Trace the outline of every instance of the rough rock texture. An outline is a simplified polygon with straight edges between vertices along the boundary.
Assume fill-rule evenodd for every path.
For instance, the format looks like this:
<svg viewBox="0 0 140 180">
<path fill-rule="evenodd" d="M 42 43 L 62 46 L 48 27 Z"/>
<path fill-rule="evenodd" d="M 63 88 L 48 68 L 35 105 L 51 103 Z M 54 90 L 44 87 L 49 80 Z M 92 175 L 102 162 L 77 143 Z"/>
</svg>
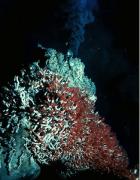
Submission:
<svg viewBox="0 0 140 180">
<path fill-rule="evenodd" d="M 72 58 L 71 54 L 64 55 L 53 49 L 45 49 L 45 60 L 44 65 L 38 61 L 33 63 L 26 69 L 21 70 L 19 74 L 14 77 L 14 81 L 2 88 L 0 99 L 1 103 L 0 110 L 0 141 L 1 157 L 0 161 L 1 165 L 1 171 L 0 175 L 2 179 L 8 178 L 17 179 L 25 177 L 36 178 L 40 172 L 40 164 L 48 165 L 55 161 L 59 160 L 65 165 L 66 169 L 62 174 L 70 175 L 78 171 L 89 169 L 94 169 L 95 171 L 112 172 L 118 175 L 133 179 L 133 177 L 127 169 L 128 163 L 128 159 L 124 150 L 120 147 L 116 138 L 108 125 L 104 123 L 103 119 L 95 112 L 96 92 L 94 83 L 84 75 L 84 64 L 77 58 Z"/>
</svg>

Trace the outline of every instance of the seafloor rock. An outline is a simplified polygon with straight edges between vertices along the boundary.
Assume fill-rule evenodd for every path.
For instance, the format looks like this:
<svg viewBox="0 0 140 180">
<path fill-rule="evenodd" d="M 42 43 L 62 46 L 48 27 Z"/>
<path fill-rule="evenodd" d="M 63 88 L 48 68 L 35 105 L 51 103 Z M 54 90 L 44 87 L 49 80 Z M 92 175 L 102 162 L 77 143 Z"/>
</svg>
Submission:
<svg viewBox="0 0 140 180">
<path fill-rule="evenodd" d="M 33 63 L 27 68 L 22 70 L 19 74 L 14 77 L 14 81 L 1 89 L 1 94 L 0 99 L 1 103 L 0 110 L 0 149 L 1 157 L 0 161 L 1 165 L 0 174 L 1 179 L 19 179 L 25 177 L 30 177 L 30 179 L 34 179 L 40 174 L 40 164 L 48 165 L 55 161 L 60 160 L 67 170 L 59 173 L 66 175 L 70 175 L 79 171 L 87 169 L 92 169 L 96 171 L 108 172 L 112 172 L 118 175 L 133 179 L 133 177 L 127 168 L 128 164 L 128 159 L 123 149 L 119 146 L 115 135 L 111 132 L 110 128 L 100 117 L 96 111 L 95 113 L 96 92 L 94 83 L 84 75 L 84 65 L 80 59 L 59 53 L 53 49 L 45 49 L 45 58 L 46 60 L 42 66 L 43 62 L 38 61 Z"/>
</svg>

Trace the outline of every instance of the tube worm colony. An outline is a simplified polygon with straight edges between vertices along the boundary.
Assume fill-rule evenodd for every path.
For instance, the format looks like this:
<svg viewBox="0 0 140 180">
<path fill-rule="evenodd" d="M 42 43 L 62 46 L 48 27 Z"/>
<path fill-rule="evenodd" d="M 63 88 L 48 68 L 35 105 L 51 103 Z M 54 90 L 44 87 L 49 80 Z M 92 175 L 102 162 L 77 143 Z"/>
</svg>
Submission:
<svg viewBox="0 0 140 180">
<path fill-rule="evenodd" d="M 53 49 L 45 49 L 45 54 L 44 56 L 46 60 L 44 65 L 38 61 L 30 65 L 29 68 L 21 70 L 19 74 L 14 77 L 14 81 L 9 84 L 1 90 L 0 123 L 0 160 L 1 168 L 0 170 L 7 173 L 7 177 L 15 177 L 12 179 L 19 179 L 26 176 L 36 178 L 40 171 L 40 164 L 48 165 L 55 161 L 60 160 L 66 168 L 66 172 L 62 172 L 62 174 L 70 175 L 79 171 L 87 169 L 91 169 L 102 172 L 112 172 L 120 176 L 126 177 L 129 179 L 133 179 L 133 177 L 127 168 L 128 166 L 128 159 L 124 150 L 120 147 L 116 138 L 109 127 L 95 110 L 96 94 L 95 96 L 96 90 L 94 83 L 84 75 L 84 65 L 80 59 L 69 56 L 65 56 Z M 4 175 L 0 177 L 4 179 Z"/>
</svg>

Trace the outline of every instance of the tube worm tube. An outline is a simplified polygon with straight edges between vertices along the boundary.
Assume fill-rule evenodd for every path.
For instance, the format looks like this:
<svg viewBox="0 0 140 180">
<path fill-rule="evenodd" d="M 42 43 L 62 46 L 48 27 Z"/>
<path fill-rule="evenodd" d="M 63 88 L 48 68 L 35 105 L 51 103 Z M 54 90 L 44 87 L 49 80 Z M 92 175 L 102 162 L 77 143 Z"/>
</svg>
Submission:
<svg viewBox="0 0 140 180">
<path fill-rule="evenodd" d="M 91 169 L 95 171 L 106 172 L 112 172 L 120 176 L 126 177 L 131 180 L 135 178 L 128 169 L 128 159 L 126 153 L 120 145 L 110 127 L 104 121 L 95 110 L 96 94 L 96 88 L 94 83 L 89 78 L 84 75 L 84 65 L 80 59 L 65 56 L 53 49 L 44 49 L 45 52 L 44 57 L 46 60 L 42 66 L 39 61 L 32 63 L 27 69 L 22 69 L 20 73 L 14 77 L 14 80 L 1 90 L 0 99 L 1 103 L 0 110 L 0 150 L 1 156 L 0 163 L 5 169 L 7 176 L 14 177 L 18 179 L 27 176 L 35 178 L 40 171 L 40 164 L 48 165 L 57 160 L 61 161 L 69 172 L 62 172 L 62 174 L 70 175 L 79 171 L 87 169 Z M 0 172 L 0 176 L 4 178 L 1 170 Z"/>
</svg>

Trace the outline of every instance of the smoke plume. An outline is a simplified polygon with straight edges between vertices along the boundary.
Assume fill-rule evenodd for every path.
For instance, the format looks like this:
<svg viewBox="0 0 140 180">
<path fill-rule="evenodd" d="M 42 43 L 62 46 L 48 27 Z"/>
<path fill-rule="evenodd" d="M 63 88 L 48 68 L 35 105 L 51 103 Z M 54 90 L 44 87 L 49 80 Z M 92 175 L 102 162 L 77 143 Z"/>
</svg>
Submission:
<svg viewBox="0 0 140 180">
<path fill-rule="evenodd" d="M 80 46 L 81 42 L 85 41 L 84 40 L 85 26 L 86 25 L 90 23 L 94 22 L 95 18 L 94 14 L 93 13 L 93 9 L 94 11 L 97 7 L 97 0 L 68 0 L 66 7 L 66 12 L 68 13 L 68 17 L 65 28 L 70 31 L 70 37 L 68 41 L 68 46 L 71 51 L 72 51 L 75 56 L 78 54 L 78 50 Z"/>
</svg>

